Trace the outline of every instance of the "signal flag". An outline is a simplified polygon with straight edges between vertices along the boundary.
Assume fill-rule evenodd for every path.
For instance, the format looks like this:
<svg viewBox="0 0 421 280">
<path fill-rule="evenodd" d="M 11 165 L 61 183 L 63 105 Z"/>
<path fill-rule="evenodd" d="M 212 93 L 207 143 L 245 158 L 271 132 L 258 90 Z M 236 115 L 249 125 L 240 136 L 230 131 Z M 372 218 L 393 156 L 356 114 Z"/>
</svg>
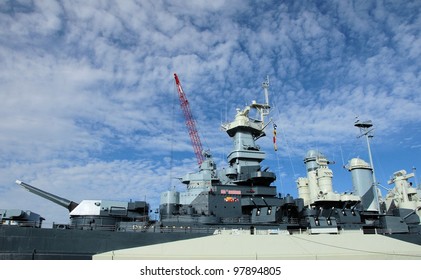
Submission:
<svg viewBox="0 0 421 280">
<path fill-rule="evenodd" d="M 276 138 L 276 132 L 277 134 L 276 130 L 277 126 L 276 124 L 273 124 L 273 138 L 274 150 L 277 151 L 278 147 L 277 149 Z"/>
</svg>

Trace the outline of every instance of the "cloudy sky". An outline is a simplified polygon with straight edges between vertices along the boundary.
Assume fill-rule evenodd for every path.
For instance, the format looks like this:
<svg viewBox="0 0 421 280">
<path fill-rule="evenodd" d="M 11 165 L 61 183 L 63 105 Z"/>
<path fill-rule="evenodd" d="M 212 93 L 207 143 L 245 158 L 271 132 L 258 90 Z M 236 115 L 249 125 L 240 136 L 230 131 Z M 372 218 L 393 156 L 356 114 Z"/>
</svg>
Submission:
<svg viewBox="0 0 421 280">
<path fill-rule="evenodd" d="M 278 174 L 276 184 L 279 192 L 297 195 L 295 180 L 305 174 L 303 159 L 307 149 L 318 149 L 337 164 L 331 166 L 334 172 L 334 187 L 338 192 L 349 191 L 352 186 L 349 172 L 341 167 L 353 157 L 368 159 L 365 141 L 353 125 L 356 118 L 373 121 L 375 128 L 371 144 L 377 179 L 384 187 L 393 172 L 402 169 L 412 172 L 413 167 L 419 167 L 416 182 L 421 182 L 421 1 L 206 1 L 44 1 L 6 0 L 0 3 L 0 208 L 29 209 L 46 217 L 47 223 L 68 221 L 67 210 L 26 192 L 13 182 L 18 179 L 76 202 L 86 199 L 137 200 L 147 199 L 155 209 L 158 205 L 160 192 L 175 186 L 179 190 L 185 189 L 176 178 L 198 169 L 175 89 L 173 73 L 177 73 L 189 100 L 204 147 L 211 150 L 219 168 L 226 167 L 225 158 L 231 147 L 231 141 L 219 126 L 234 116 L 236 107 L 242 108 L 253 99 L 263 101 L 262 83 L 267 75 L 270 79 L 271 117 L 278 127 L 278 152 L 273 151 L 271 130 L 267 131 L 269 137 L 259 140 L 259 144 L 268 154 L 263 164 Z"/>
</svg>

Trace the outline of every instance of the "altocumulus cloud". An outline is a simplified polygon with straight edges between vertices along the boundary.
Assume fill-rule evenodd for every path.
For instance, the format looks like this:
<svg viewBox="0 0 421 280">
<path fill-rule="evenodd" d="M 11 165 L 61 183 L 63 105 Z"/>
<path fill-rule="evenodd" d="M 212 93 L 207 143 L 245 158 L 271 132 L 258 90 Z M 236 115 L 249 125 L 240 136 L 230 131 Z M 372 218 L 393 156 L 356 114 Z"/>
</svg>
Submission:
<svg viewBox="0 0 421 280">
<path fill-rule="evenodd" d="M 174 186 L 182 188 L 176 178 L 196 169 L 194 157 L 174 88 L 173 73 L 178 73 L 188 97 L 204 144 L 212 151 L 220 167 L 224 165 L 225 156 L 231 147 L 230 141 L 219 129 L 219 125 L 235 114 L 235 109 L 253 100 L 263 98 L 259 84 L 269 75 L 273 121 L 278 125 L 279 151 L 272 152 L 270 136 L 259 143 L 268 153 L 268 158 L 264 163 L 277 172 L 279 190 L 296 194 L 294 181 L 298 175 L 304 175 L 302 159 L 307 149 L 315 147 L 337 161 L 347 160 L 352 156 L 366 157 L 365 147 L 353 125 L 356 117 L 373 120 L 376 127 L 373 147 L 379 168 L 378 177 L 384 183 L 394 170 L 420 165 L 420 138 L 421 4 L 417 1 L 326 1 L 322 3 L 289 1 L 129 1 L 25 1 L 12 0 L 0 2 L 0 191 L 0 207 L 30 209 L 45 216 L 48 222 L 66 222 L 66 211 L 23 191 L 13 184 L 17 178 L 74 201 L 97 198 L 122 200 L 146 198 L 157 207 L 160 192 Z M 350 179 L 338 164 L 335 170 L 338 191 L 350 188 Z"/>
</svg>

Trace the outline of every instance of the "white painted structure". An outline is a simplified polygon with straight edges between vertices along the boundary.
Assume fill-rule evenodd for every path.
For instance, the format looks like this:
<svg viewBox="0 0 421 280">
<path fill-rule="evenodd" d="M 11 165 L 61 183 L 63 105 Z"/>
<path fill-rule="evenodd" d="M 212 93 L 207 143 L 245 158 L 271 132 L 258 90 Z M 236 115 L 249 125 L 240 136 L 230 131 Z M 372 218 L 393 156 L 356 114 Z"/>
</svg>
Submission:
<svg viewBox="0 0 421 280">
<path fill-rule="evenodd" d="M 188 260 L 266 260 L 272 259 L 283 260 L 363 260 L 367 259 L 388 260 L 421 260 L 421 246 L 416 245 L 378 234 L 364 234 L 360 231 L 344 231 L 337 234 L 323 234 L 311 235 L 307 233 L 288 234 L 284 231 L 269 230 L 257 231 L 253 236 L 247 230 L 222 230 L 211 236 L 193 239 L 115 251 L 108 252 L 96 255 L 92 259 L 97 260 L 175 260 L 179 259 Z"/>
</svg>

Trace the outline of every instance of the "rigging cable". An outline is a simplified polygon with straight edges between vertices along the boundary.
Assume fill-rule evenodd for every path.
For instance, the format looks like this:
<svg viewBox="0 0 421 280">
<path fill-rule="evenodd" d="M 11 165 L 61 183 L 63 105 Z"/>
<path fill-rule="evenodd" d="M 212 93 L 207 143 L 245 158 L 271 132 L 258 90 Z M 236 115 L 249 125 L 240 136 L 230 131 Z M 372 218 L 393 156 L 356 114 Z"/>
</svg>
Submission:
<svg viewBox="0 0 421 280">
<path fill-rule="evenodd" d="M 294 179 L 296 179 L 296 173 L 292 160 L 290 148 L 289 146 L 285 132 L 282 126 L 280 126 L 281 132 L 282 137 L 285 144 L 286 152 L 287 155 L 290 163 L 293 174 Z M 275 152 L 277 160 L 278 169 L 279 179 L 280 177 L 281 191 L 282 193 L 284 190 L 284 188 L 281 173 L 280 161 L 278 152 Z M 273 108 L 276 109 L 277 115 L 280 116 L 280 112 L 278 107 L 273 103 Z"/>
</svg>

